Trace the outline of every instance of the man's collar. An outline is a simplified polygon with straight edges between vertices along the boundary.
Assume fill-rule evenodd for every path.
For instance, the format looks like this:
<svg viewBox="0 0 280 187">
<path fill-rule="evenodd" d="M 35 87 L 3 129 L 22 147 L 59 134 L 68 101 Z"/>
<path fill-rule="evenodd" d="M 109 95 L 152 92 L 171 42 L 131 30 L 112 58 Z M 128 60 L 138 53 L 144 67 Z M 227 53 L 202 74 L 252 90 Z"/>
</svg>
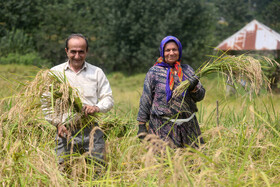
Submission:
<svg viewBox="0 0 280 187">
<path fill-rule="evenodd" d="M 69 60 L 68 60 L 65 65 L 64 70 L 67 71 L 65 70 L 70 69 L 70 67 Z"/>
<path fill-rule="evenodd" d="M 85 61 L 82 68 L 79 70 L 79 72 L 83 70 L 85 70 L 85 72 L 88 67 L 87 62 Z M 69 59 L 66 63 L 65 67 L 64 68 L 65 72 L 67 69 L 72 69 L 70 68 L 70 64 Z"/>
</svg>

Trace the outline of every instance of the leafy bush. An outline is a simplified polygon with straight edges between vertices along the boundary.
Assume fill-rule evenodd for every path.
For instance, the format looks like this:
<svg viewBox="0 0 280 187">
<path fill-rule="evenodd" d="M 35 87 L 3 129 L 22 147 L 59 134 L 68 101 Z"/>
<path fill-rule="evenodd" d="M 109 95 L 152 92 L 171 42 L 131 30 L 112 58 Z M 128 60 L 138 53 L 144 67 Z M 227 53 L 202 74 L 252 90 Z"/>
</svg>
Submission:
<svg viewBox="0 0 280 187">
<path fill-rule="evenodd" d="M 31 37 L 22 30 L 16 29 L 14 29 L 10 31 L 5 36 L 0 39 L 0 64 L 14 64 L 31 65 L 35 65 L 40 67 L 45 66 L 50 67 L 51 64 L 46 60 L 41 58 L 38 52 L 35 51 L 35 47 L 34 46 L 32 37 Z"/>
<path fill-rule="evenodd" d="M 23 54 L 28 53 L 34 51 L 34 46 L 32 41 L 32 37 L 28 36 L 23 30 L 15 29 L 17 30 L 12 30 L 8 32 L 6 36 L 2 37 L 0 40 L 0 54 L 1 56 L 5 56 L 10 53 L 19 53 Z"/>
<path fill-rule="evenodd" d="M 33 65 L 41 67 L 50 67 L 50 62 L 49 62 L 46 60 L 41 58 L 37 52 L 32 52 L 22 55 L 18 53 L 10 53 L 6 56 L 2 57 L 0 57 L 0 64 L 18 64 L 29 65 Z"/>
</svg>

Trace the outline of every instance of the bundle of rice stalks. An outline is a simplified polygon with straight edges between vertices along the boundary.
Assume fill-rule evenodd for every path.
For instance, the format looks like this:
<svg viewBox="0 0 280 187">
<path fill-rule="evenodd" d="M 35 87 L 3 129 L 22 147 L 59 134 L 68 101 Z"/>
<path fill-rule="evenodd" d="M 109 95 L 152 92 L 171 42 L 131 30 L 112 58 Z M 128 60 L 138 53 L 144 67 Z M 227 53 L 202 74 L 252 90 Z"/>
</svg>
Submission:
<svg viewBox="0 0 280 187">
<path fill-rule="evenodd" d="M 261 57 L 259 60 L 251 56 L 242 55 L 240 56 L 228 56 L 222 55 L 213 61 L 205 62 L 196 72 L 196 76 L 203 77 L 210 74 L 215 73 L 221 73 L 227 77 L 229 83 L 234 87 L 236 87 L 237 83 L 243 84 L 242 83 L 246 82 L 245 88 L 250 94 L 254 93 L 258 94 L 262 86 L 270 89 L 269 82 L 268 78 L 265 75 L 263 70 L 275 65 L 280 66 L 277 62 L 270 59 L 266 57 Z M 181 94 L 186 91 L 189 85 L 189 81 L 185 80 L 176 88 L 174 92 L 174 96 L 177 96 Z"/>
<path fill-rule="evenodd" d="M 63 123 L 71 131 L 79 127 L 83 127 L 94 124 L 97 120 L 97 116 L 85 116 L 83 112 L 82 106 L 82 102 L 79 96 L 79 93 L 77 89 L 72 88 L 67 80 L 65 75 L 57 73 L 58 72 L 54 73 L 49 70 L 42 70 L 37 73 L 35 78 L 30 82 L 24 83 L 23 89 L 14 97 L 15 104 L 9 111 L 5 113 L 1 116 L 7 120 L 15 122 L 20 126 L 29 123 L 35 124 L 40 122 L 40 121 L 44 120 L 44 117 L 48 118 L 50 122 L 54 124 L 59 123 Z"/>
</svg>

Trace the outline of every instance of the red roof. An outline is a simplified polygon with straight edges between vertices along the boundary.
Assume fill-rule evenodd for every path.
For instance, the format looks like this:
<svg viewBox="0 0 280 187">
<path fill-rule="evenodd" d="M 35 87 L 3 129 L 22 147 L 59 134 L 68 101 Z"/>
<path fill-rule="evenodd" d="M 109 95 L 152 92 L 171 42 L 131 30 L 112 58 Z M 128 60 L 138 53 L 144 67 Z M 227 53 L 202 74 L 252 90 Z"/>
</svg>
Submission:
<svg viewBox="0 0 280 187">
<path fill-rule="evenodd" d="M 221 50 L 225 51 L 230 50 L 280 50 L 280 34 L 278 33 L 266 26 L 256 20 L 253 20 L 240 30 L 219 44 L 216 48 L 216 50 Z"/>
</svg>

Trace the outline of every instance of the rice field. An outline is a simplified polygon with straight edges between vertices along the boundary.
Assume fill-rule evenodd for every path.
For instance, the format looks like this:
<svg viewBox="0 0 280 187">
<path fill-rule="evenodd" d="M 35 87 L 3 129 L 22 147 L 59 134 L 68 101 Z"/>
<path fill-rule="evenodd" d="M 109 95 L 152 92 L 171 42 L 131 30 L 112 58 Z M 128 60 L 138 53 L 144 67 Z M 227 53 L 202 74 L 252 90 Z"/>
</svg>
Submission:
<svg viewBox="0 0 280 187">
<path fill-rule="evenodd" d="M 213 75 L 202 77 L 201 81 L 206 89 L 206 95 L 204 100 L 198 103 L 199 111 L 197 115 L 206 144 L 196 150 L 191 148 L 179 149 L 174 150 L 166 147 L 164 142 L 152 136 L 149 141 L 139 141 L 136 136 L 138 128 L 136 118 L 145 74 L 140 74 L 128 77 L 120 73 L 115 73 L 108 75 L 115 101 L 115 106 L 110 112 L 102 116 L 100 125 L 106 136 L 106 147 L 107 167 L 103 168 L 92 164 L 87 164 L 84 159 L 86 155 L 73 156 L 67 172 L 60 172 L 54 150 L 56 129 L 45 121 L 40 113 L 32 112 L 30 119 L 20 120 L 20 114 L 12 114 L 13 123 L 9 122 L 8 118 L 4 118 L 2 114 L 8 111 L 16 104 L 8 99 L 22 88 L 19 83 L 31 79 L 39 70 L 32 67 L 24 66 L 0 65 L 0 83 L 1 87 L 0 96 L 2 98 L 0 126 L 0 186 L 280 186 L 280 127 L 279 122 L 280 96 L 264 91 L 251 97 L 242 89 L 239 94 L 227 96 L 223 77 Z"/>
</svg>

